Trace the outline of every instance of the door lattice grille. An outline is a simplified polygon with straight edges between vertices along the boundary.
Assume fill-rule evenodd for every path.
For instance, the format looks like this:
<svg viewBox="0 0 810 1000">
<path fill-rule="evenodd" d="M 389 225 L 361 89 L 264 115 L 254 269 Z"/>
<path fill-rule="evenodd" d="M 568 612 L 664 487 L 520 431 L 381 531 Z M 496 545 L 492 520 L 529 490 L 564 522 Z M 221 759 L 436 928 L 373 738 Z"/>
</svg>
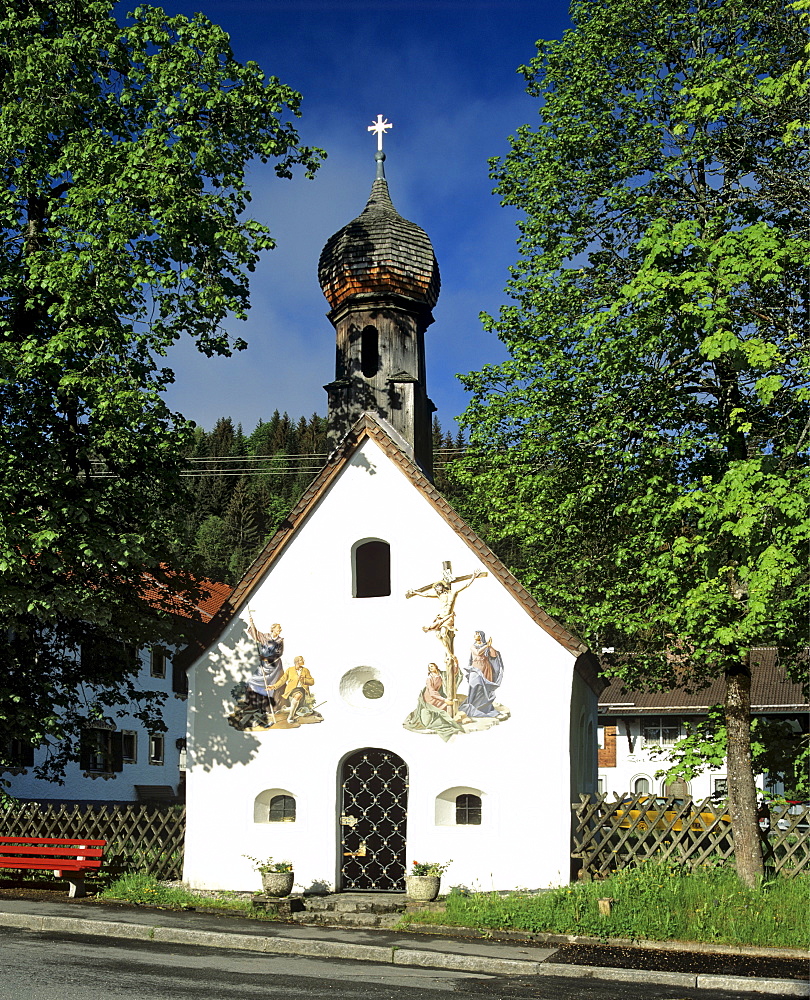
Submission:
<svg viewBox="0 0 810 1000">
<path fill-rule="evenodd" d="M 407 764 L 393 752 L 372 748 L 366 748 L 353 754 L 344 762 L 342 780 L 341 842 L 343 889 L 402 891 L 404 885 L 407 794 Z"/>
</svg>

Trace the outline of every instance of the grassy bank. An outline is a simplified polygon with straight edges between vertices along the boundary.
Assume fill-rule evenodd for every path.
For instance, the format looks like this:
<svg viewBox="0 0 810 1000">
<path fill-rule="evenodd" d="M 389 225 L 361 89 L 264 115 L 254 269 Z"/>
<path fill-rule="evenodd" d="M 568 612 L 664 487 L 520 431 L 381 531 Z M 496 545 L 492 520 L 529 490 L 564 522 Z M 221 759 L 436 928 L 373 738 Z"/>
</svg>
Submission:
<svg viewBox="0 0 810 1000">
<path fill-rule="evenodd" d="M 124 901 L 136 904 L 179 910 L 200 909 L 224 911 L 256 919 L 271 919 L 267 914 L 253 908 L 251 899 L 242 899 L 224 892 L 217 897 L 201 896 L 181 887 L 163 885 L 152 876 L 138 873 L 129 873 L 115 879 L 98 895 L 100 899 Z"/>
<path fill-rule="evenodd" d="M 407 914 L 404 922 L 427 922 L 494 930 L 507 930 L 657 940 L 680 940 L 741 945 L 807 948 L 810 944 L 810 875 L 765 882 L 761 888 L 749 891 L 740 883 L 732 869 L 724 867 L 687 872 L 666 864 L 648 863 L 637 868 L 624 870 L 603 881 L 563 886 L 538 895 L 515 893 L 504 897 L 494 893 L 451 894 L 446 901 L 446 912 Z M 614 900 L 610 916 L 599 915 L 598 899 L 608 897 Z"/>
</svg>

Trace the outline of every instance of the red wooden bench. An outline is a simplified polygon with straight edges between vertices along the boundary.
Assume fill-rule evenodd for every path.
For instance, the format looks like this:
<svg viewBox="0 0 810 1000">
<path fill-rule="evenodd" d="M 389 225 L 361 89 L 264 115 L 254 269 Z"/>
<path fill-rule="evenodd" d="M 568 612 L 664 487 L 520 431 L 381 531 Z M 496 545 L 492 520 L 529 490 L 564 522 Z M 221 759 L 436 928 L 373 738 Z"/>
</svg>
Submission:
<svg viewBox="0 0 810 1000">
<path fill-rule="evenodd" d="M 0 869 L 41 870 L 51 870 L 57 878 L 65 877 L 69 884 L 69 898 L 85 896 L 84 881 L 85 872 L 100 869 L 106 840 L 20 837 L 0 837 Z"/>
</svg>

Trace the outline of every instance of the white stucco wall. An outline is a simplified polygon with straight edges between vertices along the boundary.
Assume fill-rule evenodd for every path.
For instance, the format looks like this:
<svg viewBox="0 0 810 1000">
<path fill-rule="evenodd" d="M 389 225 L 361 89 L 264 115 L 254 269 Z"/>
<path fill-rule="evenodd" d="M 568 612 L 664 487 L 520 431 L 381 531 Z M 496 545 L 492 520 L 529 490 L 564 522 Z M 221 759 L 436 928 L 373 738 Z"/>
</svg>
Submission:
<svg viewBox="0 0 810 1000">
<path fill-rule="evenodd" d="M 256 669 L 256 650 L 246 631 L 247 607 L 243 608 L 214 645 L 190 671 L 188 806 L 185 878 L 195 887 L 257 889 L 260 881 L 243 855 L 292 860 L 298 886 L 339 882 L 339 763 L 351 752 L 368 746 L 399 754 L 409 766 L 407 860 L 454 861 L 443 882 L 488 888 L 535 887 L 569 880 L 570 728 L 574 656 L 536 624 L 494 575 L 477 580 L 459 596 L 456 606 L 456 653 L 466 666 L 474 629 L 483 629 L 503 657 L 504 678 L 496 699 L 511 711 L 511 717 L 483 732 L 460 734 L 445 744 L 437 735 L 407 731 L 401 723 L 416 705 L 431 660 L 442 665 L 442 650 L 436 634 L 421 631 L 436 615 L 438 601 L 403 595 L 440 578 L 443 561 L 450 560 L 455 576 L 486 569 L 466 543 L 372 441 L 366 440 L 248 600 L 257 626 L 266 631 L 274 621 L 283 624 L 285 668 L 300 654 L 314 677 L 313 690 L 325 721 L 297 729 L 242 733 L 225 721 L 233 706 L 232 688 Z M 352 598 L 351 546 L 368 537 L 386 540 L 391 546 L 391 597 Z M 480 826 L 442 825 L 450 806 L 436 801 L 448 788 L 481 793 L 484 820 Z M 254 799 L 268 788 L 286 791 L 297 799 L 296 823 L 255 823 Z M 341 693 L 341 679 L 358 666 L 371 666 L 386 688 L 380 700 L 366 700 L 360 691 Z M 595 731 L 595 700 L 578 690 L 576 697 L 587 705 Z"/>
<path fill-rule="evenodd" d="M 150 673 L 150 650 L 144 649 L 139 652 L 141 665 L 137 685 L 141 690 L 158 691 L 167 694 L 161 713 L 168 730 L 164 734 L 164 764 L 149 763 L 149 735 L 140 722 L 121 706 L 125 713 L 120 717 L 113 708 L 108 714 L 118 730 L 135 732 L 137 744 L 137 760 L 133 763 L 124 762 L 122 771 L 111 774 L 96 774 L 85 772 L 78 762 L 66 765 L 64 784 L 60 785 L 36 778 L 33 768 L 18 769 L 17 773 L 6 772 L 1 776 L 10 783 L 7 790 L 13 796 L 22 799 L 44 801 L 137 802 L 135 785 L 153 785 L 170 786 L 177 792 L 180 775 L 180 753 L 175 742 L 185 736 L 187 698 L 173 694 L 171 653 L 166 657 L 165 678 L 153 677 Z M 35 750 L 35 765 L 45 758 L 45 748 Z"/>
<path fill-rule="evenodd" d="M 606 717 L 607 725 L 616 725 L 616 766 L 600 767 L 598 773 L 600 787 L 610 798 L 634 792 L 637 780 L 647 778 L 651 795 L 659 796 L 673 793 L 667 791 L 663 777 L 656 777 L 657 772 L 666 770 L 669 766 L 668 759 L 652 754 L 657 743 L 645 744 L 642 727 L 657 720 L 649 716 L 628 716 L 623 718 Z M 727 769 L 723 768 L 708 768 L 687 783 L 689 793 L 695 800 L 717 795 L 721 798 L 726 797 L 719 782 L 725 783 Z M 758 775 L 756 779 L 757 788 L 763 789 L 766 776 Z M 681 722 L 681 736 L 685 735 L 684 721 L 690 717 L 680 716 Z M 661 716 L 673 717 L 662 711 Z"/>
</svg>

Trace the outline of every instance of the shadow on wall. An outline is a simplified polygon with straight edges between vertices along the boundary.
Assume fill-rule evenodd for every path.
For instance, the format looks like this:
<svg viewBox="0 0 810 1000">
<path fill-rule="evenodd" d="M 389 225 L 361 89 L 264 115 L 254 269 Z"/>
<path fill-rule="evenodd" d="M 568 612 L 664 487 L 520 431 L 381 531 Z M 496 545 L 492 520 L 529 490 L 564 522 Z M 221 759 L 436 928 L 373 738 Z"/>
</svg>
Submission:
<svg viewBox="0 0 810 1000">
<path fill-rule="evenodd" d="M 231 767 L 237 764 L 247 764 L 255 758 L 260 748 L 259 734 L 246 730 L 237 730 L 230 725 L 228 719 L 246 689 L 246 679 L 259 669 L 255 643 L 245 639 L 238 641 L 233 648 L 221 643 L 209 652 L 207 669 L 201 665 L 196 671 L 194 682 L 197 689 L 194 704 L 189 710 L 189 729 L 193 725 L 193 752 L 194 766 L 209 771 L 217 767 Z"/>
</svg>

